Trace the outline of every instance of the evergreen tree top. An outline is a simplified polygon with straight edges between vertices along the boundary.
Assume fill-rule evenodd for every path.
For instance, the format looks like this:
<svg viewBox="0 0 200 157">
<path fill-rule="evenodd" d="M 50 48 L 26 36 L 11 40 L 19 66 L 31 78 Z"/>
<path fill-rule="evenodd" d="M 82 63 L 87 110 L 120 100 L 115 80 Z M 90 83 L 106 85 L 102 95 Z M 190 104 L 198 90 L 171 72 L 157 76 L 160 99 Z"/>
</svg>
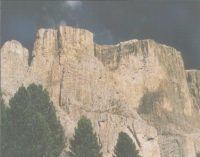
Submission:
<svg viewBox="0 0 200 157">
<path fill-rule="evenodd" d="M 115 153 L 114 157 L 141 157 L 137 154 L 139 154 L 139 152 L 140 151 L 136 150 L 136 147 L 132 140 L 128 135 L 128 134 L 124 132 L 120 132 L 118 138 L 117 143 L 114 150 L 114 155 Z"/>
<path fill-rule="evenodd" d="M 71 152 L 70 153 L 70 157 L 102 157 L 102 153 L 100 152 L 101 148 L 101 145 L 98 144 L 98 139 L 97 141 L 96 133 L 93 132 L 92 124 L 90 120 L 86 117 L 84 116 L 78 121 L 78 125 L 75 129 L 74 139 L 70 140 L 71 147 L 70 148 Z"/>
<path fill-rule="evenodd" d="M 10 99 L 9 104 L 10 108 L 6 108 L 2 107 L 4 115 L 2 121 L 4 127 L 2 127 L 2 136 L 4 137 L 2 140 L 2 156 L 7 157 L 58 157 L 62 151 L 65 146 L 65 142 L 64 131 L 59 121 L 56 116 L 56 112 L 52 102 L 50 100 L 49 95 L 47 91 L 43 89 L 41 85 L 37 85 L 33 83 L 26 88 L 24 86 L 20 87 L 13 97 Z"/>
</svg>

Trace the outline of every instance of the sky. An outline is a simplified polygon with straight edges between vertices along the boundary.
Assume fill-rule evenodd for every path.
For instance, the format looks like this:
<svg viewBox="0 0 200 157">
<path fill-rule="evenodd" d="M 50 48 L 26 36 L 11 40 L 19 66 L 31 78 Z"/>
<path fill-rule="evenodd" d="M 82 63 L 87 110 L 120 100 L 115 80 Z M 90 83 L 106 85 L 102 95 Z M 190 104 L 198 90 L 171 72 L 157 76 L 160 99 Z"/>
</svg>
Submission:
<svg viewBox="0 0 200 157">
<path fill-rule="evenodd" d="M 37 31 L 41 28 L 56 28 L 59 26 L 69 26 L 86 29 L 94 33 L 94 41 L 98 44 L 116 44 L 120 42 L 133 39 L 137 39 L 141 40 L 146 39 L 152 39 L 159 43 L 174 47 L 181 52 L 185 65 L 186 69 L 200 69 L 200 1 L 180 1 L 176 0 L 170 1 L 143 0 L 137 1 L 135 0 L 125 1 L 48 1 L 38 1 L 2 1 L 1 8 L 1 37 L 2 45 L 9 40 L 17 40 L 21 42 L 23 46 L 27 48 L 31 54 Z"/>
</svg>

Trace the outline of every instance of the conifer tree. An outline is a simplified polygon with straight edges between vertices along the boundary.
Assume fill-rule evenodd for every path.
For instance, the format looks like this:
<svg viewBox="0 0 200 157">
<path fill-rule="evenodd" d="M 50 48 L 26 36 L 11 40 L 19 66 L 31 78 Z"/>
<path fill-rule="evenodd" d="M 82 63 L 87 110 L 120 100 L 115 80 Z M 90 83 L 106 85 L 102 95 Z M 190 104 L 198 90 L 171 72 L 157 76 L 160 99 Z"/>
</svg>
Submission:
<svg viewBox="0 0 200 157">
<path fill-rule="evenodd" d="M 0 127 L 1 131 L 0 144 L 1 149 L 0 151 L 0 155 L 5 156 L 6 156 L 5 152 L 3 150 L 7 149 L 9 145 L 8 136 L 9 136 L 8 129 L 7 130 L 9 123 L 7 117 L 6 110 L 7 112 L 7 109 L 4 103 L 4 101 L 2 98 L 0 101 L 0 112 L 1 120 Z"/>
<path fill-rule="evenodd" d="M 14 96 L 9 102 L 10 107 L 6 109 L 6 120 L 4 124 L 9 127 L 4 128 L 8 135 L 6 141 L 8 141 L 7 147 L 4 147 L 2 151 L 4 153 L 4 157 L 58 157 L 63 149 L 65 143 L 64 132 L 62 127 L 56 116 L 55 109 L 52 102 L 51 102 L 47 91 L 43 90 L 42 86 L 38 86 L 32 83 L 27 89 L 23 86 L 19 88 L 19 89 Z"/>
<path fill-rule="evenodd" d="M 117 143 L 114 150 L 114 155 L 115 153 L 114 157 L 141 157 L 138 155 L 139 151 L 135 149 L 137 148 L 136 147 L 132 140 L 128 135 L 128 134 L 124 132 L 120 132 L 118 138 Z"/>
<path fill-rule="evenodd" d="M 93 132 L 92 124 L 90 120 L 84 116 L 78 121 L 78 127 L 76 128 L 75 129 L 74 139 L 70 140 L 71 147 L 70 148 L 71 152 L 70 153 L 70 157 L 102 157 L 102 153 L 100 152 L 101 148 L 101 147 L 98 143 L 97 136 L 96 138 L 96 133 Z"/>
</svg>

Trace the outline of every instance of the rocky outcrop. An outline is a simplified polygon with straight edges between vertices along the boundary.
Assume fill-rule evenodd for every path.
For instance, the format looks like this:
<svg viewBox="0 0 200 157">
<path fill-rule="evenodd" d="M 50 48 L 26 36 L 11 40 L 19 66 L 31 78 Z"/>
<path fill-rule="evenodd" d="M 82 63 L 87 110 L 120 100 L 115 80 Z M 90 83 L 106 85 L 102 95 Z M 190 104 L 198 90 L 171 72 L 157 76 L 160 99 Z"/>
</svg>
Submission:
<svg viewBox="0 0 200 157">
<path fill-rule="evenodd" d="M 9 98 L 13 96 L 14 94 L 18 89 L 24 82 L 25 80 L 29 78 L 28 65 L 28 50 L 21 45 L 18 41 L 13 40 L 5 43 L 3 47 L 1 49 L 1 91 L 6 103 L 8 103 Z"/>
<path fill-rule="evenodd" d="M 32 54 L 33 59 L 31 65 L 28 67 L 28 51 L 22 47 L 20 43 L 13 41 L 7 42 L 1 50 L 2 60 L 2 83 L 1 87 L 3 96 L 6 101 L 16 92 L 17 88 L 23 84 L 27 86 L 31 83 L 41 84 L 49 91 L 51 99 L 54 103 L 58 115 L 65 130 L 66 137 L 71 139 L 74 132 L 74 128 L 81 115 L 85 115 L 92 120 L 94 128 L 97 133 L 100 142 L 103 146 L 102 150 L 105 157 L 111 157 L 113 153 L 113 149 L 117 141 L 118 134 L 121 130 L 127 132 L 134 141 L 142 156 L 145 157 L 167 157 L 170 153 L 170 157 L 176 156 L 193 157 L 199 149 L 199 122 L 195 119 L 199 117 L 199 109 L 195 107 L 195 103 L 198 103 L 197 97 L 191 97 L 190 93 L 193 86 L 189 88 L 188 87 L 183 61 L 180 53 L 173 48 L 159 44 L 151 40 L 144 40 L 140 41 L 134 40 L 120 43 L 117 45 L 95 45 L 93 42 L 93 34 L 86 30 L 69 27 L 59 27 L 58 30 L 48 29 L 39 29 Z M 63 152 L 63 156 L 68 150 L 69 143 L 67 141 L 65 152 Z M 17 66 L 18 70 L 13 71 Z M 11 68 L 13 72 L 10 72 Z"/>
</svg>

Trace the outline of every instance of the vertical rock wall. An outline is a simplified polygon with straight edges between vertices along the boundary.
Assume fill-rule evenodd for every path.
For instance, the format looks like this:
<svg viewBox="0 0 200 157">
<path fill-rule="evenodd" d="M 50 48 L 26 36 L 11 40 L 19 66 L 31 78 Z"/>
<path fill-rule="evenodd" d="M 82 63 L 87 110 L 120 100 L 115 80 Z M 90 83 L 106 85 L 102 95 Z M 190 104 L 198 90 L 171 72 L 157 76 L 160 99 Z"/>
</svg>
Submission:
<svg viewBox="0 0 200 157">
<path fill-rule="evenodd" d="M 200 106 L 200 71 L 196 70 L 186 70 L 186 72 L 187 80 L 190 92 L 192 96 L 193 102 L 195 106 L 195 107 L 199 108 Z"/>
<path fill-rule="evenodd" d="M 111 157 L 120 131 L 126 131 L 134 141 L 142 156 L 145 157 L 167 157 L 170 153 L 170 157 L 176 156 L 187 157 L 194 157 L 196 151 L 200 150 L 198 130 L 200 124 L 194 119 L 199 117 L 198 108 L 193 107 L 198 103 L 198 96 L 191 97 L 190 92 L 195 88 L 195 94 L 197 95 L 197 91 L 196 83 L 191 80 L 190 91 L 189 93 L 183 62 L 180 53 L 173 48 L 159 44 L 151 40 L 146 40 L 140 41 L 134 40 L 121 43 L 117 45 L 104 46 L 94 45 L 93 40 L 93 34 L 86 30 L 69 27 L 59 27 L 58 30 L 48 29 L 39 29 L 34 46 L 32 63 L 28 67 L 28 52 L 18 41 L 9 41 L 1 48 L 2 64 L 1 86 L 3 97 L 8 104 L 8 98 L 12 97 L 17 90 L 22 84 L 26 86 L 33 82 L 37 84 L 41 84 L 49 91 L 51 99 L 54 103 L 58 115 L 65 130 L 66 137 L 71 139 L 74 132 L 74 128 L 81 115 L 85 115 L 92 120 L 94 128 L 97 133 L 100 142 L 103 146 L 102 150 L 105 157 Z M 67 152 L 69 144 L 67 140 L 65 152 Z"/>
<path fill-rule="evenodd" d="M 13 40 L 5 43 L 3 47 L 1 49 L 1 91 L 7 105 L 9 98 L 11 98 L 21 85 L 23 85 L 25 80 L 29 77 L 28 66 L 28 50 L 23 47 L 18 41 Z"/>
<path fill-rule="evenodd" d="M 102 62 L 109 72 L 113 88 L 121 92 L 133 109 L 137 109 L 142 116 L 155 124 L 155 121 L 164 122 L 169 122 L 169 120 L 177 125 L 179 125 L 178 119 L 180 118 L 192 116 L 193 110 L 193 103 L 191 99 L 186 80 L 183 61 L 180 53 L 173 48 L 163 45 L 156 43 L 152 40 L 136 41 L 135 40 L 122 43 L 115 46 L 95 46 L 95 54 L 98 59 Z"/>
</svg>

